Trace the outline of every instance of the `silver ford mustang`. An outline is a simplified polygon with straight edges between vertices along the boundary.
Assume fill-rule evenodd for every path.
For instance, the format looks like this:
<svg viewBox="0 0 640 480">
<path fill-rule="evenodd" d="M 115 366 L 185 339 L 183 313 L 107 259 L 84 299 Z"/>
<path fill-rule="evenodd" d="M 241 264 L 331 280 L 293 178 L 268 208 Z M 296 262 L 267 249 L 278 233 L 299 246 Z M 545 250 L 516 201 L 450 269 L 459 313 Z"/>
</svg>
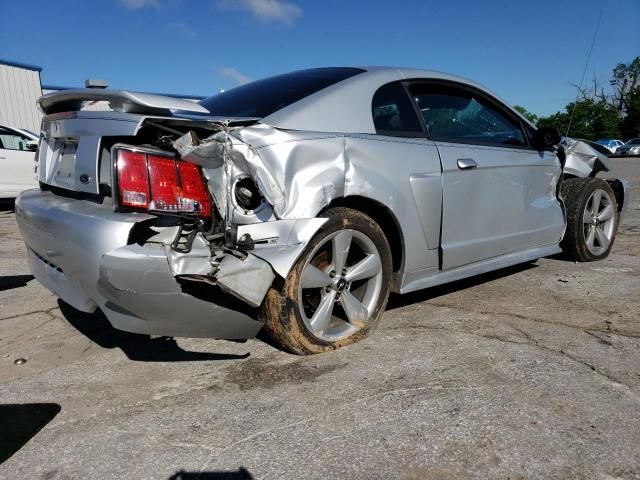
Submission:
<svg viewBox="0 0 640 480">
<path fill-rule="evenodd" d="M 370 333 L 383 314 L 390 291 L 406 293 L 565 251 L 565 256 L 582 262 L 602 259 L 609 254 L 623 207 L 630 204 L 625 180 L 603 180 L 595 175 L 610 168 L 609 160 L 584 142 L 561 138 L 554 129 L 537 129 L 493 93 L 466 79 L 431 71 L 393 68 L 322 68 L 294 72 L 246 84 L 196 103 L 140 93 L 91 89 L 69 90 L 44 96 L 37 101 L 44 115 L 38 153 L 40 189 L 24 192 L 16 201 L 17 220 L 26 243 L 33 276 L 68 304 L 87 313 L 99 308 L 116 328 L 144 334 L 246 339 L 263 330 L 284 349 L 300 354 L 323 352 L 355 342 Z M 85 102 L 108 101 L 111 111 L 83 111 Z"/>
</svg>

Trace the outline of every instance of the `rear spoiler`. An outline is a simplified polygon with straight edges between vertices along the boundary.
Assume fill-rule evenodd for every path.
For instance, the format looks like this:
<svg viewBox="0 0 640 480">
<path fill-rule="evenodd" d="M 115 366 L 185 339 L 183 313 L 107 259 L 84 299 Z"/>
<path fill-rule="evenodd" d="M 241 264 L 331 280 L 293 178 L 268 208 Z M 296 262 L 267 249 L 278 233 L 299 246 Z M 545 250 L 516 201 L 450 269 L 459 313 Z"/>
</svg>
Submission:
<svg viewBox="0 0 640 480">
<path fill-rule="evenodd" d="M 83 102 L 92 101 L 108 101 L 112 110 L 128 113 L 137 113 L 161 115 L 169 115 L 174 111 L 180 111 L 207 114 L 211 113 L 199 104 L 191 101 L 173 98 L 159 95 L 135 92 L 114 90 L 82 89 L 73 89 L 50 93 L 41 97 L 37 101 L 38 106 L 44 114 L 50 114 L 71 111 L 77 111 L 81 109 Z"/>
</svg>

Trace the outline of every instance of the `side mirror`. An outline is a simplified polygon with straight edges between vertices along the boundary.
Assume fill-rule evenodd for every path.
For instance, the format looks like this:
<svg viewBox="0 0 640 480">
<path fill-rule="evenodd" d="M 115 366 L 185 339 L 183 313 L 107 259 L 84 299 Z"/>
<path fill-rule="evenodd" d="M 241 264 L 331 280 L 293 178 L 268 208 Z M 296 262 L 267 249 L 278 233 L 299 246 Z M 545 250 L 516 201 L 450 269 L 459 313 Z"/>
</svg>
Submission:
<svg viewBox="0 0 640 480">
<path fill-rule="evenodd" d="M 556 128 L 548 127 L 539 127 L 535 132 L 533 136 L 532 141 L 533 147 L 537 150 L 545 150 L 559 144 L 562 138 L 559 132 Z"/>
<path fill-rule="evenodd" d="M 36 152 L 38 147 L 38 143 L 34 141 L 29 141 L 31 142 L 27 142 L 25 146 L 27 151 Z"/>
</svg>

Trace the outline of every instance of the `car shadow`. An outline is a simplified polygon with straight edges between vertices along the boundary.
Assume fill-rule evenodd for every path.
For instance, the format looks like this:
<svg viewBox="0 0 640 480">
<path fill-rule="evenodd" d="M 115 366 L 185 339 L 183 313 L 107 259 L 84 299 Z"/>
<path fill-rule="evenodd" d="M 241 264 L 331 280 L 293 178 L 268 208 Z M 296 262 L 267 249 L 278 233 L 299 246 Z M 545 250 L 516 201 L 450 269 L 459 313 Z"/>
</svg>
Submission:
<svg viewBox="0 0 640 480">
<path fill-rule="evenodd" d="M 250 353 L 240 354 L 242 355 L 204 352 L 193 352 L 182 349 L 172 337 L 153 337 L 146 335 L 131 333 L 115 329 L 109 322 L 103 313 L 98 310 L 94 313 L 86 313 L 78 310 L 61 300 L 57 300 L 60 310 L 67 321 L 81 333 L 100 346 L 108 349 L 119 348 L 131 360 L 145 362 L 170 362 L 193 361 L 237 360 L 249 357 Z"/>
<path fill-rule="evenodd" d="M 575 262 L 568 254 L 564 252 L 561 252 L 554 255 L 545 258 L 552 260 L 566 262 Z"/>
<path fill-rule="evenodd" d="M 7 276 L 0 276 L 0 292 L 2 291 L 9 290 L 26 286 L 28 282 L 35 278 L 31 275 L 9 275 Z"/>
<path fill-rule="evenodd" d="M 61 410 L 60 405 L 53 403 L 36 403 L 32 404 L 0 404 L 0 465 L 19 450 L 58 414 Z"/>
<path fill-rule="evenodd" d="M 15 199 L 0 199 L 0 212 L 7 213 L 13 213 L 15 210 Z"/>
<path fill-rule="evenodd" d="M 528 262 L 497 270 L 456 281 L 401 295 L 397 294 L 392 294 L 388 300 L 387 310 L 391 310 L 413 304 L 431 300 L 445 295 L 476 286 L 502 278 L 529 270 L 538 266 L 532 262 Z"/>
<path fill-rule="evenodd" d="M 168 480 L 254 480 L 254 478 L 248 470 L 241 466 L 237 471 L 227 471 L 193 472 L 179 471 L 172 475 Z"/>
</svg>

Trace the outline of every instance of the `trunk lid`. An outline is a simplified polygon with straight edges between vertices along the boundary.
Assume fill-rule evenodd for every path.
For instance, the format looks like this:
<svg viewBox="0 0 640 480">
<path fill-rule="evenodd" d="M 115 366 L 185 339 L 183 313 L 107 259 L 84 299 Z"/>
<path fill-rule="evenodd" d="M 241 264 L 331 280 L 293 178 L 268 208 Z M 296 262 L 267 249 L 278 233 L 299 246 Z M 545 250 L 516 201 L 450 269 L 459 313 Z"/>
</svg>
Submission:
<svg viewBox="0 0 640 480">
<path fill-rule="evenodd" d="M 194 102 L 164 96 L 125 91 L 90 89 L 76 89 L 52 93 L 38 98 L 38 105 L 44 114 L 38 151 L 38 180 L 44 184 L 73 191 L 94 194 L 100 193 L 100 184 L 111 184 L 111 170 L 109 149 L 114 139 L 125 140 L 136 135 L 144 120 L 151 117 L 161 119 L 172 118 L 174 113 L 189 114 L 209 114 L 208 110 Z M 83 110 L 88 102 L 107 102 L 110 110 Z"/>
<path fill-rule="evenodd" d="M 108 149 L 105 153 L 104 137 L 119 137 L 135 136 L 143 116 L 113 112 L 72 112 L 45 116 L 42 121 L 41 134 L 38 150 L 38 180 L 43 184 L 79 192 L 98 194 L 100 190 L 100 183 L 111 184 Z"/>
</svg>

